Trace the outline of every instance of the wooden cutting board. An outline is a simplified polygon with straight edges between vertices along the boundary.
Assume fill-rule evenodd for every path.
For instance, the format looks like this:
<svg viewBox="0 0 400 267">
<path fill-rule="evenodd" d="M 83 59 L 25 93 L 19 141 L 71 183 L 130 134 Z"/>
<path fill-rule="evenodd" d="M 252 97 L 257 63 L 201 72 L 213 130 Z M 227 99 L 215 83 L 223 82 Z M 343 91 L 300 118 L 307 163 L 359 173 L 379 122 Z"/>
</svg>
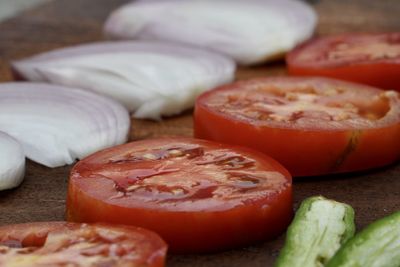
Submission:
<svg viewBox="0 0 400 267">
<path fill-rule="evenodd" d="M 52 49 L 74 44 L 95 41 L 103 39 L 101 31 L 103 22 L 111 10 L 128 1 L 124 0 L 57 0 L 0 24 L 0 81 L 9 81 L 11 77 L 8 66 L 9 61 Z M 304 198 L 314 195 L 321 195 L 348 203 L 354 207 L 358 229 L 377 219 L 400 209 L 400 165 L 395 165 L 386 168 L 362 173 L 298 179 L 294 180 L 294 198 L 296 207 Z M 55 220 L 63 220 L 68 176 L 71 166 L 50 169 L 28 161 L 25 181 L 19 188 L 0 193 L 0 224 Z M 317 35 L 324 35 L 345 32 L 396 31 L 400 30 L 400 0 L 387 0 L 383 1 L 369 0 L 323 0 L 321 1 L 311 1 L 320 15 Z M 275 240 L 245 248 L 215 254 L 199 255 L 168 255 L 168 267 L 186 266 L 199 267 L 271 266 L 283 243 L 284 234 Z M 191 110 L 182 115 L 160 122 L 132 120 L 131 140 L 140 139 L 164 135 L 192 135 L 192 123 Z M 286 75 L 283 61 L 272 64 L 257 67 L 240 69 L 237 74 L 238 79 L 272 75 Z"/>
</svg>

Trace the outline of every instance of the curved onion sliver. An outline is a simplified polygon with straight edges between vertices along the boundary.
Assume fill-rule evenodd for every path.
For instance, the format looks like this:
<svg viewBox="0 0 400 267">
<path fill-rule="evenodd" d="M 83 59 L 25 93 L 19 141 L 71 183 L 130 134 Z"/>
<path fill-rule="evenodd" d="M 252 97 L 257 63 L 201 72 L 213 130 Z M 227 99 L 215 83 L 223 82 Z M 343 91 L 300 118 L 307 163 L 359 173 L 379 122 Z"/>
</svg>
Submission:
<svg viewBox="0 0 400 267">
<path fill-rule="evenodd" d="M 178 114 L 184 110 L 193 107 L 195 98 L 204 91 L 234 80 L 235 63 L 228 58 L 215 53 L 196 48 L 159 43 L 137 42 L 103 42 L 61 49 L 46 53 L 13 63 L 13 69 L 19 76 L 32 81 L 41 81 L 93 90 L 101 94 L 110 96 L 124 104 L 133 114 L 137 118 L 161 119 L 161 116 Z"/>
<path fill-rule="evenodd" d="M 300 43 L 311 37 L 316 26 L 317 16 L 314 10 L 308 5 L 302 1 L 294 0 L 159 0 L 148 1 L 136 1 L 121 7 L 111 14 L 104 27 L 105 33 L 109 36 L 120 39 L 162 40 L 201 46 L 230 56 L 241 64 L 248 65 L 275 59 L 280 57 Z"/>
<path fill-rule="evenodd" d="M 130 123 L 128 111 L 116 101 L 84 90 L 46 84 L 20 82 L 22 83 L 6 83 L 0 84 L 0 130 L 17 139 L 24 149 L 25 155 L 32 160 L 49 167 L 55 167 L 73 163 L 74 161 L 101 149 L 123 143 L 127 140 Z"/>
<path fill-rule="evenodd" d="M 22 147 L 15 139 L 8 135 L 4 133 L 0 132 L 0 190 L 4 190 L 9 189 L 16 187 L 23 181 L 25 170 L 25 156 Z"/>
</svg>

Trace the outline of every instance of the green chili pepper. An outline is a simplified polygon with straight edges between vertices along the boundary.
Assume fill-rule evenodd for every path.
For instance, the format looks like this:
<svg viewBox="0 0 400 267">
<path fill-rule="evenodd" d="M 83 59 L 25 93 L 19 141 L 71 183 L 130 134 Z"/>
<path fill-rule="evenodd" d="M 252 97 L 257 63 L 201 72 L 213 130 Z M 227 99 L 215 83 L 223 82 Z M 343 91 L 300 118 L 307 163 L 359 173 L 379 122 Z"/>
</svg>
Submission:
<svg viewBox="0 0 400 267">
<path fill-rule="evenodd" d="M 400 210 L 398 212 L 372 223 L 351 239 L 344 245 L 341 248 L 329 262 L 326 266 L 329 267 L 400 267 Z"/>
<path fill-rule="evenodd" d="M 316 196 L 304 200 L 296 213 L 295 217 L 288 229 L 285 244 L 276 262 L 275 267 L 317 267 L 324 266 L 342 245 L 353 236 L 355 231 L 354 218 L 354 211 L 351 206 L 346 204 L 327 199 L 321 196 Z"/>
</svg>

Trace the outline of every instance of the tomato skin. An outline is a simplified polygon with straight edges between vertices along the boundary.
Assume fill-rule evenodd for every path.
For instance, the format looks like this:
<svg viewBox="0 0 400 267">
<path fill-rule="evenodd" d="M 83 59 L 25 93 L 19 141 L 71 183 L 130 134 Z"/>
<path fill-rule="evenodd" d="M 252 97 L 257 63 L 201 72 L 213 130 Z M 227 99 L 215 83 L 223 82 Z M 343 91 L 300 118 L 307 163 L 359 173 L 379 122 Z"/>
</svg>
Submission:
<svg viewBox="0 0 400 267">
<path fill-rule="evenodd" d="M 315 131 L 300 131 L 288 129 L 277 129 L 262 127 L 257 127 L 238 121 L 228 120 L 211 112 L 201 105 L 196 105 L 194 119 L 194 134 L 196 138 L 201 138 L 209 140 L 222 141 L 231 144 L 235 144 L 250 147 L 263 152 L 271 156 L 283 164 L 289 171 L 294 176 L 316 175 L 324 172 L 331 167 L 347 143 L 348 138 L 346 132 L 340 132 L 332 133 L 330 137 L 326 139 L 323 132 Z M 329 153 L 320 154 L 321 147 L 325 148 L 329 148 Z M 227 134 L 232 132 L 236 134 Z M 294 143 L 296 147 L 293 147 Z"/>
<path fill-rule="evenodd" d="M 187 253 L 210 252 L 242 246 L 273 238 L 284 231 L 292 219 L 292 193 L 291 189 L 282 192 L 281 196 L 268 203 L 259 203 L 253 206 L 240 208 L 227 212 L 200 212 L 196 213 L 186 212 L 174 212 L 149 211 L 138 209 L 134 209 L 102 203 L 90 196 L 77 193 L 78 189 L 71 183 L 69 188 L 68 201 L 69 206 L 75 205 L 74 209 L 68 207 L 67 220 L 77 222 L 103 222 L 135 225 L 148 228 L 156 232 L 166 240 L 172 252 L 177 253 Z M 86 204 L 77 206 L 78 202 Z"/>
<path fill-rule="evenodd" d="M 345 80 L 369 85 L 384 89 L 395 90 L 400 91 L 400 64 L 381 63 L 369 64 L 352 65 L 330 68 L 308 68 L 294 65 L 290 63 L 290 54 L 287 59 L 288 64 L 287 68 L 289 75 L 306 76 L 321 76 Z"/>
<path fill-rule="evenodd" d="M 125 260 L 106 266 L 134 266 L 161 267 L 165 266 L 165 258 L 167 247 L 164 241 L 156 234 L 147 230 L 135 227 L 119 225 L 101 224 L 82 224 L 63 222 L 36 222 L 30 223 L 0 226 L 0 244 L 10 244 L 19 247 L 37 247 L 42 250 L 38 255 L 44 255 L 55 251 L 50 245 L 59 245 L 56 240 L 52 240 L 48 246 L 46 240 L 50 234 L 66 234 L 72 238 L 70 241 L 63 241 L 66 246 L 81 242 L 85 240 L 90 241 L 94 241 L 93 237 L 88 236 L 88 232 L 85 232 L 79 239 L 73 236 L 75 231 L 101 231 L 100 238 L 106 240 L 101 244 L 108 244 L 108 241 L 115 245 L 111 240 L 114 238 L 113 233 L 117 233 L 122 235 L 129 240 L 124 242 L 121 248 L 129 253 L 136 254 L 134 259 L 130 260 Z M 0 259 L 0 266 L 2 263 L 4 259 Z M 59 266 L 58 263 L 52 263 L 56 266 Z M 116 247 L 114 253 L 117 253 Z M 61 250 L 55 249 L 56 252 Z M 140 246 L 140 249 L 135 248 Z"/>
<path fill-rule="evenodd" d="M 249 147 L 262 152 L 274 158 L 288 169 L 293 176 L 313 176 L 325 174 L 347 172 L 380 167 L 400 159 L 400 118 L 396 117 L 391 125 L 383 127 L 364 129 L 339 129 L 329 130 L 309 128 L 305 129 L 285 128 L 262 125 L 256 125 L 242 121 L 229 118 L 220 113 L 214 111 L 207 107 L 207 98 L 217 91 L 229 90 L 235 87 L 240 90 L 241 82 L 231 85 L 227 85 L 207 92 L 198 97 L 195 107 L 194 116 L 194 133 L 195 137 Z M 262 83 L 270 78 L 257 80 Z M 351 143 L 356 138 L 356 144 Z"/>
<path fill-rule="evenodd" d="M 284 174 L 289 184 L 281 191 L 256 201 L 231 208 L 219 210 L 207 210 L 207 207 L 199 211 L 182 211 L 166 210 L 162 208 L 156 209 L 149 209 L 125 205 L 117 205 L 101 199 L 101 197 L 87 193 L 91 183 L 85 183 L 80 177 L 78 170 L 85 167 L 78 163 L 74 168 L 71 175 L 68 192 L 67 205 L 67 220 L 78 222 L 103 222 L 133 225 L 147 228 L 156 232 L 166 240 L 171 251 L 175 253 L 198 253 L 218 251 L 254 243 L 275 237 L 284 231 L 292 219 L 292 191 L 290 174 L 272 159 L 266 158 L 263 154 L 244 148 L 239 149 L 252 154 L 257 158 L 264 159 L 271 169 L 275 169 Z M 108 179 L 104 179 L 98 189 L 113 187 L 113 182 Z M 115 150 L 120 149 L 116 146 Z"/>
<path fill-rule="evenodd" d="M 317 38 L 308 41 L 299 46 L 286 55 L 287 70 L 290 75 L 305 76 L 321 76 L 345 80 L 365 84 L 384 89 L 400 91 L 400 54 L 393 58 L 389 58 L 366 60 L 360 61 L 348 59 L 343 59 L 343 63 L 332 62 L 328 59 L 319 59 L 318 63 L 314 58 L 306 61 L 298 59 L 305 53 L 327 53 L 332 50 L 332 45 L 338 42 L 349 43 L 357 43 L 357 39 L 364 39 L 369 38 L 372 42 L 381 43 L 389 40 L 394 43 L 400 44 L 400 33 L 382 33 L 378 34 L 353 34 L 332 36 Z"/>
</svg>

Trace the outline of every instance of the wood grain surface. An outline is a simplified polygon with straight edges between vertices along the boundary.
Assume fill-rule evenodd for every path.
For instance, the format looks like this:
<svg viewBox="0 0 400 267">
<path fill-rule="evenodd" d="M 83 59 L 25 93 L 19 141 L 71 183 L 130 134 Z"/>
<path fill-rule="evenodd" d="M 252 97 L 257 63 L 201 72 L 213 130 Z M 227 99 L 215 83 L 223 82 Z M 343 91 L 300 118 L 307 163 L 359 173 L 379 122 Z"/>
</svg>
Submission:
<svg viewBox="0 0 400 267">
<path fill-rule="evenodd" d="M 8 62 L 40 52 L 73 44 L 102 40 L 102 24 L 110 11 L 128 1 L 124 0 L 57 0 L 0 24 L 0 81 L 7 81 L 11 79 Z M 306 197 L 319 194 L 348 203 L 355 208 L 358 230 L 374 220 L 400 209 L 400 166 L 396 164 L 383 169 L 363 173 L 296 179 L 294 183 L 294 198 L 296 207 Z M 5 224 L 35 221 L 64 220 L 65 200 L 68 177 L 71 166 L 50 169 L 28 161 L 25 181 L 18 189 L 0 192 L 0 224 Z M 400 30 L 400 0 L 322 0 L 312 1 L 320 17 L 317 33 L 319 35 L 356 31 L 360 32 L 393 31 Z M 169 255 L 167 264 L 171 267 L 186 266 L 201 267 L 271 266 L 283 243 L 284 235 L 279 238 L 249 247 L 215 254 L 199 255 Z M 191 110 L 182 115 L 171 118 L 159 123 L 141 120 L 133 120 L 130 138 L 134 140 L 164 135 L 192 135 L 192 123 Z M 276 63 L 250 68 L 239 69 L 237 79 L 245 79 L 258 76 L 275 75 L 286 75 L 282 61 Z"/>
</svg>

